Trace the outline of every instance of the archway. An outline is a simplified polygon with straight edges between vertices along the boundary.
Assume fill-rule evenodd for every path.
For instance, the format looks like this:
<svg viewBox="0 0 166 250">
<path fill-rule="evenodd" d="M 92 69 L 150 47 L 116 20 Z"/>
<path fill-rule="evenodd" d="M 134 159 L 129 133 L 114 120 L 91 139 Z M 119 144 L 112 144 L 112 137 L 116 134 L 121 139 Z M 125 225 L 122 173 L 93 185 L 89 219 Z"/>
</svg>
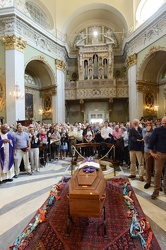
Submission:
<svg viewBox="0 0 166 250">
<path fill-rule="evenodd" d="M 27 119 L 40 120 L 46 120 L 51 122 L 52 120 L 52 94 L 56 92 L 55 75 L 51 67 L 45 62 L 37 58 L 28 62 L 25 68 L 25 78 L 24 76 L 25 82 L 25 118 Z"/>
<path fill-rule="evenodd" d="M 162 48 L 153 47 L 145 57 L 140 66 L 137 75 L 137 87 L 138 91 L 142 92 L 143 98 L 143 116 L 151 116 L 156 118 L 160 118 L 165 114 L 166 106 L 165 94 L 164 90 L 166 87 L 166 78 L 165 78 L 163 73 L 166 69 L 166 60 L 165 62 L 166 54 L 166 50 Z M 151 98 L 151 104 L 150 102 L 147 106 L 147 97 L 149 101 Z"/>
</svg>

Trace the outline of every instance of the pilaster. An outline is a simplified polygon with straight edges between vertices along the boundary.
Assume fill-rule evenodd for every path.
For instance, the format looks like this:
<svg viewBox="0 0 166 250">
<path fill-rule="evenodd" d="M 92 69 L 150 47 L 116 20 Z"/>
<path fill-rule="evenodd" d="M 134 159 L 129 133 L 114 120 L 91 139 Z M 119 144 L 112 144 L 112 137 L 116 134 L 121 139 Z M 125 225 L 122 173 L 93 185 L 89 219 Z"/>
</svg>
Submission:
<svg viewBox="0 0 166 250">
<path fill-rule="evenodd" d="M 64 74 L 66 70 L 66 64 L 62 61 L 57 59 L 56 61 L 55 59 L 55 64 L 57 72 L 57 94 L 53 101 L 55 106 L 53 107 L 53 111 L 54 115 L 56 114 L 56 118 L 55 115 L 53 118 L 53 122 L 62 123 L 66 122 L 65 121 L 65 82 L 65 74 Z"/>
<path fill-rule="evenodd" d="M 7 123 L 14 123 L 19 120 L 25 120 L 25 98 L 18 98 L 14 97 L 13 93 L 14 93 L 16 85 L 17 85 L 20 92 L 24 95 L 25 91 L 24 86 L 24 50 L 26 46 L 26 42 L 22 40 L 23 39 L 19 37 L 19 38 L 14 35 L 7 35 L 2 38 L 5 47 L 6 67 L 6 117 Z"/>
<path fill-rule="evenodd" d="M 131 121 L 136 118 L 139 118 L 138 113 L 138 100 L 136 84 L 136 70 L 137 56 L 138 55 L 134 54 L 127 57 L 126 63 L 128 68 L 128 84 L 129 90 L 128 88 L 129 98 L 129 120 Z M 140 106 L 140 103 L 139 104 Z"/>
</svg>

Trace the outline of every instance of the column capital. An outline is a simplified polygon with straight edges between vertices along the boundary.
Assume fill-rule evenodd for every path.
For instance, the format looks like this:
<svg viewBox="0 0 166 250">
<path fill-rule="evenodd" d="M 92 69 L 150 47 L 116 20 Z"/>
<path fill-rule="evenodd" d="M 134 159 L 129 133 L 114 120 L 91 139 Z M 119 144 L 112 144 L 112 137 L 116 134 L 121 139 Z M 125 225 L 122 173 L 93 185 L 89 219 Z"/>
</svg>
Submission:
<svg viewBox="0 0 166 250">
<path fill-rule="evenodd" d="M 65 72 L 66 70 L 66 64 L 61 60 L 57 59 L 56 58 L 55 63 L 57 69 L 62 71 Z"/>
<path fill-rule="evenodd" d="M 137 63 L 137 54 L 135 53 L 132 55 L 128 56 L 127 61 L 126 59 L 126 64 L 128 68 L 131 67 Z"/>
<path fill-rule="evenodd" d="M 24 52 L 25 46 L 26 48 L 26 43 L 28 42 L 24 41 L 23 41 L 21 37 L 17 37 L 14 35 L 11 36 L 9 35 L 2 37 L 3 42 L 5 46 L 6 51 L 7 50 L 11 50 L 15 49 L 21 52 Z"/>
</svg>

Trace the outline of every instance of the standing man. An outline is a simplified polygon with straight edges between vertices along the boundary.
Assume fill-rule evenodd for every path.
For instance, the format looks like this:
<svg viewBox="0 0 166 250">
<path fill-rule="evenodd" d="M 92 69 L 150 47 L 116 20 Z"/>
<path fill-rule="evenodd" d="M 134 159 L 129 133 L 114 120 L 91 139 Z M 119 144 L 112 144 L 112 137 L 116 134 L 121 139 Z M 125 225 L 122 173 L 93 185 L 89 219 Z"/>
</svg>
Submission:
<svg viewBox="0 0 166 250">
<path fill-rule="evenodd" d="M 35 171 L 39 172 L 39 144 L 40 146 L 39 134 L 34 135 L 36 134 L 35 133 L 34 128 L 30 128 L 29 132 L 30 144 L 31 145 L 29 153 L 31 165 L 32 174 Z"/>
<path fill-rule="evenodd" d="M 14 178 L 18 178 L 19 173 L 20 171 L 19 167 L 20 167 L 21 160 L 23 159 L 24 165 L 28 175 L 32 175 L 32 174 L 29 161 L 29 157 L 30 143 L 30 139 L 28 133 L 24 132 L 23 129 L 22 125 L 20 123 L 18 124 L 17 125 L 17 131 L 13 134 L 15 139 L 16 145 L 16 149 L 15 166 L 15 174 Z"/>
<path fill-rule="evenodd" d="M 111 141 L 113 129 L 112 128 L 108 126 L 108 121 L 106 121 L 105 120 L 104 125 L 101 129 L 101 139 L 102 137 L 101 146 L 101 150 L 99 154 L 99 155 L 101 154 L 102 156 L 107 154 L 108 150 L 106 147 L 105 143 L 109 143 L 113 142 Z"/>
<path fill-rule="evenodd" d="M 151 177 L 154 167 L 154 159 L 152 155 L 150 153 L 150 149 L 148 148 L 151 134 L 152 134 L 153 130 L 153 122 L 152 118 L 148 118 L 147 121 L 146 126 L 147 127 L 142 130 L 142 134 L 144 141 L 144 155 L 146 170 L 146 184 L 144 186 L 145 189 L 148 189 L 150 187 L 151 181 Z"/>
<path fill-rule="evenodd" d="M 110 143 L 110 138 L 112 134 L 113 130 L 112 128 L 108 126 L 108 121 L 106 121 L 105 120 L 104 125 L 101 129 L 101 133 L 102 141 L 106 143 Z"/>
<path fill-rule="evenodd" d="M 163 167 L 164 163 L 166 159 L 166 117 L 165 115 L 162 119 L 161 126 L 157 127 L 154 129 L 150 138 L 149 147 L 151 155 L 154 157 L 154 162 L 155 160 L 154 167 L 154 191 L 152 195 L 151 196 L 152 199 L 156 199 L 159 194 L 159 192 L 161 184 L 161 179 Z"/>
<path fill-rule="evenodd" d="M 15 142 L 13 137 L 9 132 L 8 134 L 9 128 L 7 124 L 5 124 L 1 126 L 0 145 L 0 182 L 3 181 L 13 181 L 14 171 L 14 158 L 15 146 Z"/>
<path fill-rule="evenodd" d="M 143 155 L 143 144 L 142 129 L 139 125 L 139 121 L 138 119 L 134 119 L 132 123 L 132 127 L 133 126 L 129 131 L 129 143 L 130 161 L 130 170 L 131 174 L 127 177 L 130 178 L 135 178 L 136 176 L 136 159 L 138 162 L 139 166 L 139 177 L 140 181 L 144 181 L 143 175 L 144 175 Z"/>
</svg>

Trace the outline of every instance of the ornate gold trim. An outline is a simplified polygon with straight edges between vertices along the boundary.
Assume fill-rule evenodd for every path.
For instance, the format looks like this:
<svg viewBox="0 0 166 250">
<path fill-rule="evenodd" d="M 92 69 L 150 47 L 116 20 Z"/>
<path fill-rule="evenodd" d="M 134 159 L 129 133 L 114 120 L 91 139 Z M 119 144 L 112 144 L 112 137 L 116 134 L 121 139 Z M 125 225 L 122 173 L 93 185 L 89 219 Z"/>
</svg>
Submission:
<svg viewBox="0 0 166 250">
<path fill-rule="evenodd" d="M 152 91 L 157 94 L 158 92 L 159 94 L 159 85 L 155 82 L 151 82 L 138 80 L 136 81 L 137 91 L 140 92 Z"/>
<path fill-rule="evenodd" d="M 17 37 L 14 35 L 10 36 L 8 35 L 3 37 L 2 38 L 3 42 L 5 46 L 6 51 L 7 50 L 11 50 L 15 49 L 21 52 L 24 52 L 24 50 L 26 47 L 27 42 L 22 40 L 22 38 L 21 37 Z"/>
<path fill-rule="evenodd" d="M 126 64 L 128 68 L 133 66 L 133 65 L 137 64 L 137 54 L 135 53 L 132 55 L 128 56 L 127 61 L 126 59 Z"/>
<path fill-rule="evenodd" d="M 61 60 L 56 59 L 55 62 L 56 68 L 64 72 L 66 71 L 66 64 Z"/>
<path fill-rule="evenodd" d="M 40 91 L 40 97 L 42 97 L 42 98 L 46 95 L 55 96 L 57 93 L 57 85 L 50 85 L 52 86 L 42 88 Z"/>
<path fill-rule="evenodd" d="M 1 94 L 3 95 L 1 96 L 0 97 L 0 111 L 2 111 L 2 108 L 3 110 L 5 104 L 6 90 L 4 78 L 3 79 L 0 75 L 0 92 L 3 92 Z"/>
</svg>

